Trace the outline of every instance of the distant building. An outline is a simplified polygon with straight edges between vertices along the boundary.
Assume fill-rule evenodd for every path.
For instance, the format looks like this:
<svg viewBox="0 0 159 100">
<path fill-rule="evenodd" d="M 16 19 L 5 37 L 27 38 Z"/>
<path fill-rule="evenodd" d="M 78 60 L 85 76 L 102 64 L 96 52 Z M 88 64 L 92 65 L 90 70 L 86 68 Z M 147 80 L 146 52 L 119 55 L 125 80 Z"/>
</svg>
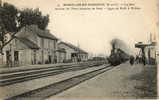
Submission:
<svg viewBox="0 0 159 100">
<path fill-rule="evenodd" d="M 64 63 L 66 60 L 66 50 L 63 48 L 58 48 L 58 50 L 56 50 L 57 62 L 58 63 Z"/>
<path fill-rule="evenodd" d="M 0 63 L 3 64 L 11 64 L 15 66 L 22 65 L 39 64 L 56 63 L 57 60 L 56 55 L 57 45 L 57 41 L 58 39 L 47 30 L 43 30 L 39 29 L 36 25 L 31 25 L 23 28 L 19 31 L 10 43 L 5 46 L 3 50 L 4 54 L 4 55 L 0 57 L 0 58 L 2 61 Z"/>
<path fill-rule="evenodd" d="M 87 61 L 88 59 L 88 53 L 85 51 L 81 49 L 80 48 L 73 45 L 69 43 L 64 42 L 60 42 L 59 44 L 58 42 L 58 47 L 61 48 L 65 49 L 66 53 L 66 62 L 74 62 Z"/>
</svg>

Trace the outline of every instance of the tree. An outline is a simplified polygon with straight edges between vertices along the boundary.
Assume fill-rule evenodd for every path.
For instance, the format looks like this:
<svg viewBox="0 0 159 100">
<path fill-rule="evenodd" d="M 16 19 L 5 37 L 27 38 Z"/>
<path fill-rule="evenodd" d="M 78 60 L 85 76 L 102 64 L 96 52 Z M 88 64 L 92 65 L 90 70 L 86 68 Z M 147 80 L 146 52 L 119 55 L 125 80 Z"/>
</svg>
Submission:
<svg viewBox="0 0 159 100">
<path fill-rule="evenodd" d="M 0 54 L 3 54 L 2 49 L 3 51 L 4 46 L 8 44 L 13 39 L 15 35 L 19 30 L 27 25 L 31 25 L 33 24 L 38 25 L 39 28 L 43 30 L 45 30 L 49 22 L 49 15 L 44 16 L 43 14 L 42 16 L 41 10 L 40 12 L 38 8 L 36 9 L 31 9 L 27 8 L 23 10 L 21 10 L 17 9 L 14 5 L 8 3 L 4 3 L 2 7 L 2 5 L 0 5 Z M 9 32 L 13 33 L 11 34 L 11 38 L 8 42 L 4 41 L 4 39 L 5 35 Z"/>
<path fill-rule="evenodd" d="M 21 11 L 20 12 L 20 16 L 18 18 L 18 22 L 20 22 L 20 27 L 24 27 L 26 25 L 30 25 L 34 24 L 38 26 L 40 29 L 45 30 L 48 25 L 49 21 L 49 15 L 43 16 L 41 12 L 38 8 L 34 9 L 30 9 L 29 8 L 25 9 Z"/>
<path fill-rule="evenodd" d="M 2 8 L 1 6 L 2 9 L 0 13 L 0 17 L 4 26 L 5 30 L 9 32 L 16 32 L 18 29 L 17 25 L 16 20 L 18 16 L 17 17 L 18 11 L 18 9 L 14 6 L 10 4 L 6 3 L 4 3 Z"/>
<path fill-rule="evenodd" d="M 6 3 L 4 3 L 3 6 L 0 6 L 0 54 L 2 54 L 2 50 L 4 46 L 10 42 L 10 41 L 5 42 L 5 39 L 4 38 L 6 33 L 10 32 L 14 33 L 11 35 L 14 35 L 18 30 L 17 21 L 16 23 L 17 15 L 18 11 L 16 7 L 10 4 Z"/>
</svg>

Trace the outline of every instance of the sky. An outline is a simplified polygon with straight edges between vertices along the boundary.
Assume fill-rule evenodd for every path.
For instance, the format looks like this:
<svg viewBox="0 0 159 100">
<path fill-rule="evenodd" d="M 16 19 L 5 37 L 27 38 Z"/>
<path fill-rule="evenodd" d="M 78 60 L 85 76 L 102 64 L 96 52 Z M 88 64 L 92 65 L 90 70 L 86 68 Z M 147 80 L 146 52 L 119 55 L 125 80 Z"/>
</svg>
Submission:
<svg viewBox="0 0 159 100">
<path fill-rule="evenodd" d="M 17 7 L 21 9 L 26 8 L 39 8 L 42 12 L 44 14 L 49 14 L 50 16 L 50 22 L 48 26 L 48 28 L 51 32 L 53 34 L 58 38 L 63 41 L 71 43 L 77 46 L 78 45 L 84 50 L 97 55 L 100 54 L 109 55 L 111 47 L 110 45 L 110 41 L 115 38 L 118 38 L 125 42 L 132 51 L 132 53 L 136 53 L 137 49 L 134 48 L 134 44 L 141 41 L 146 42 L 148 42 L 150 34 L 150 33 L 155 34 L 157 34 L 157 30 L 156 21 L 159 17 L 158 16 L 157 0 L 117 0 L 119 1 L 113 0 L 3 0 L 3 2 L 8 2 L 15 5 Z M 60 8 L 65 2 L 65 4 L 72 3 L 105 3 L 103 4 L 110 3 L 118 3 L 133 3 L 138 7 L 141 9 L 137 10 L 119 10 L 121 11 L 115 10 L 111 11 L 105 10 L 67 10 L 69 11 L 63 10 L 55 10 L 59 4 Z"/>
</svg>

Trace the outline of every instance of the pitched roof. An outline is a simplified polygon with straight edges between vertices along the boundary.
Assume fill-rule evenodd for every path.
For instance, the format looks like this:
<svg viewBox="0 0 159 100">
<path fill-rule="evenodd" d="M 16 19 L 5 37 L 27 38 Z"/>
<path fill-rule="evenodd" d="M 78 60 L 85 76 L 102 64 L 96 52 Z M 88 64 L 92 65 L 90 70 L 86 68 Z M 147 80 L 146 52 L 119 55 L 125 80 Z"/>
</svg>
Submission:
<svg viewBox="0 0 159 100">
<path fill-rule="evenodd" d="M 51 32 L 43 31 L 45 32 L 40 32 L 37 34 L 41 37 L 50 39 L 57 40 L 58 40 L 55 36 L 50 33 Z"/>
<path fill-rule="evenodd" d="M 73 49 L 79 53 L 83 53 L 88 54 L 88 53 L 80 48 L 75 46 L 70 43 L 62 42 L 58 43 L 61 44 L 63 44 Z"/>
<path fill-rule="evenodd" d="M 54 36 L 54 35 L 49 32 L 49 30 L 43 30 L 39 29 L 37 25 L 28 25 L 22 28 L 22 33 L 24 31 L 28 31 L 34 34 L 36 34 L 40 37 L 54 40 L 58 40 L 58 38 Z"/>
<path fill-rule="evenodd" d="M 39 49 L 40 47 L 36 44 L 28 39 L 27 38 L 15 37 L 15 38 L 19 40 L 24 44 L 31 49 Z"/>
</svg>

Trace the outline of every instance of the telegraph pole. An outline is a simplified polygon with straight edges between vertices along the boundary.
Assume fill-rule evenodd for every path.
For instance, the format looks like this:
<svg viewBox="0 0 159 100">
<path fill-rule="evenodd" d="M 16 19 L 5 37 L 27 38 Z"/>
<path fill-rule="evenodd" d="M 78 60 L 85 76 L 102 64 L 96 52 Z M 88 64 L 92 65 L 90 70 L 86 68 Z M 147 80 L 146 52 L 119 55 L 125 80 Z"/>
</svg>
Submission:
<svg viewBox="0 0 159 100">
<path fill-rule="evenodd" d="M 0 0 L 0 6 L 2 6 L 2 0 Z"/>
<path fill-rule="evenodd" d="M 1 0 L 0 1 L 0 5 L 2 8 L 3 4 L 3 1 Z"/>
</svg>

